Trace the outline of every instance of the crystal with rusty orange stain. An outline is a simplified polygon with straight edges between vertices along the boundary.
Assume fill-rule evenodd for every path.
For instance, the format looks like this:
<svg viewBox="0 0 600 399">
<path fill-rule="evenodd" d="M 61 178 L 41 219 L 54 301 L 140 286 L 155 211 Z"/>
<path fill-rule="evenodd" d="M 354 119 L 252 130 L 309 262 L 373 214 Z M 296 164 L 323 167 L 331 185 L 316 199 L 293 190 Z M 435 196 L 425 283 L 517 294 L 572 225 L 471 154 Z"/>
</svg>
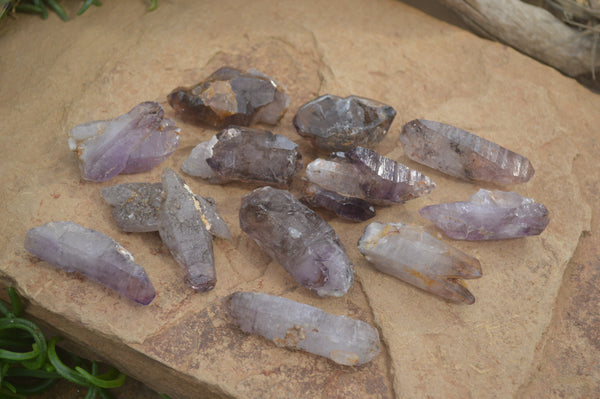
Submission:
<svg viewBox="0 0 600 399">
<path fill-rule="evenodd" d="M 375 222 L 368 225 L 358 243 L 359 250 L 377 270 L 391 275 L 417 287 L 450 301 L 471 304 L 475 303 L 475 298 L 467 288 L 462 280 L 480 278 L 482 274 L 480 263 L 477 259 L 466 254 L 450 246 L 428 234 L 420 227 L 413 227 L 398 223 L 383 223 Z"/>
</svg>

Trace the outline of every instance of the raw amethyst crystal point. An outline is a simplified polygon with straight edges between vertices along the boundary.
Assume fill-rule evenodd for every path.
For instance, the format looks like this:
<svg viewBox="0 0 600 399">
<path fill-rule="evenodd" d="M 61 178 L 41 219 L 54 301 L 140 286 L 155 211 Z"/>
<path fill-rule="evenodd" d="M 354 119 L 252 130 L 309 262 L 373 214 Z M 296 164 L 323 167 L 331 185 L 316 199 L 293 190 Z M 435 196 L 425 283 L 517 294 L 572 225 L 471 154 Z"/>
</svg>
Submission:
<svg viewBox="0 0 600 399">
<path fill-rule="evenodd" d="M 353 283 L 353 266 L 347 256 L 343 246 L 334 230 L 318 215 L 295 198 L 290 192 L 269 187 L 264 187 L 255 190 L 243 197 L 239 215 L 241 229 L 246 233 L 266 252 L 279 263 L 303 286 L 320 296 L 341 296 L 347 293 Z"/>
<path fill-rule="evenodd" d="M 481 189 L 471 196 L 468 202 L 458 202 L 426 206 L 420 210 L 420 214 L 431 221 L 447 235 L 453 239 L 466 240 L 490 240 L 514 238 L 541 234 L 548 224 L 550 219 L 548 210 L 542 203 L 536 203 L 533 199 L 524 197 L 515 192 L 491 191 Z"/>
<path fill-rule="evenodd" d="M 162 240 L 169 249 L 174 258 L 184 269 L 186 282 L 191 288 L 202 291 L 208 291 L 214 288 L 216 281 L 212 243 L 212 238 L 206 227 L 199 202 L 181 177 L 176 174 L 172 169 L 166 168 L 162 174 L 162 184 L 165 196 L 160 209 L 159 220 L 159 233 Z"/>
<path fill-rule="evenodd" d="M 258 123 L 262 123 L 274 125 L 281 119 L 289 104 L 289 99 L 286 87 L 261 72 L 251 69 L 244 71 L 228 67 L 221 67 L 204 81 L 190 88 L 180 87 L 172 91 L 168 96 L 169 104 L 186 120 L 192 123 L 222 128 L 231 125 L 247 126 Z"/>
<path fill-rule="evenodd" d="M 465 286 L 462 279 L 474 279 L 482 276 L 480 264 L 478 260 L 436 239 L 419 228 L 407 226 L 400 223 L 383 223 L 375 222 L 368 225 L 358 243 L 359 251 L 380 271 L 391 275 L 424 290 L 453 302 L 475 303 L 475 299 Z"/>
<path fill-rule="evenodd" d="M 156 292 L 145 271 L 141 266 L 135 263 L 132 254 L 111 238 L 97 231 L 85 228 L 68 220 L 49 223 L 29 230 L 25 240 L 25 249 L 32 254 L 57 267 L 69 272 L 77 272 L 95 281 L 140 304 L 147 305 L 155 298 Z"/>
<path fill-rule="evenodd" d="M 357 147 L 345 153 L 335 153 L 329 160 L 317 159 L 307 166 L 306 173 L 308 181 L 325 189 L 345 196 L 360 198 L 372 203 L 381 205 L 397 203 L 402 203 L 428 193 L 435 187 L 435 183 L 428 177 L 393 160 L 382 156 L 372 149 Z"/>
<path fill-rule="evenodd" d="M 126 183 L 118 185 L 106 187 L 101 190 L 101 194 L 105 201 L 114 207 L 112 213 L 118 227 L 124 231 L 129 232 L 147 232 L 158 231 L 159 227 L 159 212 L 162 200 L 162 183 Z"/>
<path fill-rule="evenodd" d="M 293 177 L 302 167 L 301 155 L 296 143 L 283 136 L 274 134 L 269 131 L 243 127 L 231 126 L 220 132 L 209 141 L 199 144 L 192 152 L 189 158 L 185 160 L 182 166 L 183 171 L 191 175 L 206 178 L 213 183 L 224 183 L 235 180 L 254 183 L 284 186 L 290 186 Z"/>
<path fill-rule="evenodd" d="M 297 132 L 302 136 L 311 140 L 312 144 L 319 149 L 330 151 L 346 151 L 358 146 L 367 146 L 376 144 L 381 141 L 387 132 L 397 112 L 391 106 L 372 100 L 355 96 L 343 98 L 332 95 L 324 95 L 302 106 L 295 115 L 293 122 Z"/>
<path fill-rule="evenodd" d="M 533 167 L 528 159 L 494 143 L 461 129 L 439 122 L 417 119 L 404 125 L 400 138 L 407 156 L 415 161 L 450 175 L 467 180 L 484 181 L 500 184 L 514 184 L 527 182 L 533 177 L 534 173 Z"/>
<path fill-rule="evenodd" d="M 172 121 L 163 119 L 164 113 L 162 106 L 154 102 L 145 102 L 134 107 L 131 111 L 112 120 L 91 122 L 76 126 L 70 133 L 69 148 L 77 154 L 83 179 L 93 181 L 106 181 L 121 173 L 136 173 L 148 171 L 164 160 L 174 152 L 179 142 L 179 129 L 175 127 Z"/>
<path fill-rule="evenodd" d="M 316 185 L 308 183 L 304 186 L 302 201 L 311 206 L 324 208 L 333 212 L 337 215 L 341 217 L 352 221 L 359 222 L 367 220 L 375 216 L 375 209 L 371 204 L 364 200 L 357 198 L 345 196 L 332 191 L 326 190 Z"/>
<path fill-rule="evenodd" d="M 278 346 L 301 350 L 328 358 L 339 364 L 351 366 L 360 365 L 370 361 L 379 354 L 381 346 L 377 329 L 362 321 L 327 313 L 318 308 L 280 297 L 260 293 L 238 292 L 231 295 L 229 299 L 229 312 L 235 323 L 245 332 L 262 336 L 272 341 Z"/>
</svg>

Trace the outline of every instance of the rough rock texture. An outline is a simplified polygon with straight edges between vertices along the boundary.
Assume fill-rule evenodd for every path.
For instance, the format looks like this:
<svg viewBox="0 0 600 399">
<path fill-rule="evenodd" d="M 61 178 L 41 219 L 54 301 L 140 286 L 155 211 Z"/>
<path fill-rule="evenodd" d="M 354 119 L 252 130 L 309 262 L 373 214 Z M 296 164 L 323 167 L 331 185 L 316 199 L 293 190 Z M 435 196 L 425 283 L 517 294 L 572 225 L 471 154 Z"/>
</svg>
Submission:
<svg viewBox="0 0 600 399">
<path fill-rule="evenodd" d="M 306 174 L 308 181 L 325 189 L 345 196 L 363 199 L 374 204 L 387 204 L 402 203 L 429 193 L 436 185 L 430 178 L 392 159 L 382 156 L 374 150 L 362 147 L 357 147 L 345 153 L 335 153 L 327 160 L 319 158 L 307 165 Z"/>
<path fill-rule="evenodd" d="M 476 299 L 467 288 L 462 280 L 478 278 L 482 276 L 481 266 L 478 260 L 450 246 L 428 234 L 420 227 L 413 227 L 397 223 L 383 223 L 375 222 L 368 225 L 358 243 L 358 249 L 377 270 L 394 276 L 408 283 L 453 302 L 461 302 L 472 305 Z"/>
<path fill-rule="evenodd" d="M 473 194 L 468 201 L 426 206 L 419 211 L 422 216 L 430 220 L 447 235 L 453 239 L 468 240 L 489 240 L 515 238 L 537 235 L 541 234 L 550 221 L 548 209 L 542 204 L 536 203 L 533 199 L 524 197 L 515 192 L 491 191 L 480 189 L 477 193 Z"/>
<path fill-rule="evenodd" d="M 275 124 L 281 119 L 289 104 L 289 98 L 285 87 L 270 77 L 254 69 L 243 71 L 229 67 L 221 67 L 203 81 L 189 88 L 178 87 L 169 94 L 168 101 L 181 117 L 193 123 L 221 128 L 231 125 L 247 126 L 258 123 Z"/>
<path fill-rule="evenodd" d="M 120 244 L 106 235 L 95 230 L 86 228 L 69 221 L 47 223 L 41 226 L 30 229 L 27 233 L 24 246 L 28 252 L 55 266 L 68 272 L 77 272 L 99 283 L 140 304 L 147 305 L 155 298 L 156 292 L 143 267 L 135 263 L 132 254 Z"/>
<path fill-rule="evenodd" d="M 347 293 L 353 283 L 354 270 L 345 250 L 336 233 L 320 216 L 297 200 L 289 191 L 275 189 L 271 187 L 264 187 L 255 190 L 243 197 L 239 214 L 241 229 L 298 281 L 299 284 L 320 296 L 341 296 Z"/>
<path fill-rule="evenodd" d="M 138 105 L 128 112 L 112 120 L 90 122 L 78 125 L 71 130 L 68 142 L 69 148 L 77 154 L 83 179 L 97 182 L 109 180 L 121 173 L 137 173 L 149 171 L 170 156 L 178 147 L 180 129 L 175 126 L 173 121 L 164 118 L 164 111 L 161 105 L 155 102 L 145 102 Z"/>
<path fill-rule="evenodd" d="M 347 151 L 357 146 L 370 146 L 379 143 L 387 133 L 396 114 L 394 107 L 372 100 L 355 96 L 343 98 L 333 95 L 324 95 L 305 104 L 297 112 L 293 120 L 294 126 L 300 135 L 310 140 L 315 147 L 327 151 Z"/>
<path fill-rule="evenodd" d="M 162 184 L 165 194 L 159 213 L 159 235 L 173 256 L 185 271 L 185 280 L 187 285 L 196 290 L 207 291 L 213 289 L 216 282 L 216 277 L 212 241 L 212 237 L 206 227 L 198 200 L 182 178 L 171 169 L 167 167 L 162 173 Z"/>
<path fill-rule="evenodd" d="M 269 185 L 290 186 L 294 175 L 302 168 L 302 157 L 296 144 L 285 136 L 274 134 L 269 131 L 242 127 L 232 126 L 225 129 L 206 142 L 201 143 L 193 149 L 191 155 L 184 162 L 181 168 L 184 172 L 193 176 L 208 178 L 211 183 L 221 184 L 234 180 Z"/>
<path fill-rule="evenodd" d="M 27 300 L 29 312 L 134 377 L 175 398 L 222 397 L 253 398 L 344 398 L 440 397 L 445 398 L 600 397 L 598 325 L 598 227 L 600 192 L 599 97 L 561 74 L 505 46 L 487 41 L 397 1 L 280 1 L 252 1 L 205 2 L 182 0 L 160 2 L 156 11 L 148 12 L 140 1 L 107 2 L 65 23 L 52 13 L 46 21 L 24 14 L 1 20 L 0 68 L 9 77 L 0 86 L 2 176 L 0 180 L 0 270 L 3 284 L 13 284 Z M 398 126 L 375 147 L 378 152 L 428 174 L 439 187 L 419 200 L 377 209 L 378 222 L 424 223 L 417 211 L 426 205 L 467 199 L 476 189 L 474 185 L 422 167 L 405 156 L 396 136 L 400 125 L 415 118 L 447 121 L 527 156 L 536 167 L 536 176 L 517 191 L 546 205 L 553 219 L 542 235 L 525 239 L 478 242 L 456 241 L 451 244 L 480 260 L 486 276 L 468 285 L 478 302 L 470 306 L 455 306 L 373 269 L 355 247 L 365 227 L 335 218 L 330 219 L 354 264 L 357 281 L 343 298 L 320 298 L 303 289 L 238 228 L 237 218 L 240 199 L 248 188 L 210 185 L 196 178 L 187 181 L 194 192 L 215 198 L 233 236 L 232 243 L 216 239 L 213 246 L 219 281 L 213 290 L 199 295 L 186 287 L 177 264 L 157 235 L 120 232 L 98 190 L 107 183 L 93 184 L 81 181 L 76 159 L 65 145 L 68 130 L 82 121 L 110 119 L 146 99 L 162 100 L 180 82 L 198 82 L 223 65 L 258 69 L 285 82 L 293 102 L 275 131 L 294 140 L 298 137 L 291 124 L 293 113 L 305 102 L 326 92 L 345 96 L 354 92 L 395 106 Z M 381 334 L 382 354 L 361 367 L 338 366 L 324 358 L 281 349 L 262 338 L 244 334 L 227 319 L 222 299 L 237 291 L 257 291 L 278 295 L 376 325 Z M 145 268 L 158 294 L 149 306 L 140 306 L 90 280 L 44 267 L 22 248 L 27 230 L 51 220 L 70 220 L 106 233 L 127 247 Z M 183 123 L 180 148 L 163 164 L 177 170 L 193 146 L 217 133 Z M 113 182 L 160 181 L 160 167 L 140 175 L 118 175 Z M 298 141 L 307 164 L 317 155 L 308 142 Z M 164 107 L 168 117 L 179 121 L 170 107 Z"/>
<path fill-rule="evenodd" d="M 362 321 L 329 314 L 318 308 L 280 297 L 261 293 L 239 292 L 233 294 L 229 300 L 229 311 L 236 324 L 245 332 L 260 335 L 272 341 L 278 346 L 302 350 L 329 358 L 337 363 L 348 366 L 361 365 L 370 361 L 379 354 L 381 348 L 378 331 L 370 325 Z"/>
<path fill-rule="evenodd" d="M 326 190 L 315 184 L 307 183 L 303 188 L 301 200 L 310 206 L 324 208 L 333 212 L 340 217 L 357 222 L 365 221 L 374 217 L 376 213 L 374 207 L 368 202 L 359 198 L 345 196 L 333 191 Z"/>
<path fill-rule="evenodd" d="M 404 125 L 400 138 L 406 155 L 413 160 L 453 176 L 472 181 L 484 181 L 499 184 L 511 184 L 528 182 L 534 175 L 533 167 L 528 159 L 495 143 L 463 130 L 450 125 L 438 122 L 419 119 L 411 121 Z"/>
</svg>

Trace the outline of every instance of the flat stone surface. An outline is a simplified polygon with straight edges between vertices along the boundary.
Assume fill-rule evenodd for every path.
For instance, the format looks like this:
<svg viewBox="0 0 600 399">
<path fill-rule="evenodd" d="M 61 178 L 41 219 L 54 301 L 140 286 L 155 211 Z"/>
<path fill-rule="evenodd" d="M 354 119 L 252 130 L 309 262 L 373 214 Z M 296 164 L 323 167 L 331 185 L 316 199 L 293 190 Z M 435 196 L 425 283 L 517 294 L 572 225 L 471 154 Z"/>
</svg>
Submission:
<svg viewBox="0 0 600 399">
<path fill-rule="evenodd" d="M 0 194 L 3 223 L 0 229 L 0 268 L 4 284 L 14 283 L 27 301 L 29 311 L 127 373 L 174 397 L 325 397 L 372 398 L 411 397 L 600 397 L 598 330 L 598 254 L 598 206 L 600 202 L 600 144 L 597 139 L 600 98 L 559 73 L 503 45 L 487 41 L 396 1 L 279 2 L 275 8 L 272 1 L 212 3 L 183 0 L 161 3 L 155 12 L 147 12 L 141 2 L 107 2 L 64 24 L 52 12 L 47 21 L 21 13 L 16 21 L 6 18 L 0 25 L 0 66 L 9 78 L 0 87 L 2 128 Z M 210 186 L 200 181 L 188 182 L 195 193 L 214 198 L 232 231 L 232 242 L 214 240 L 214 251 L 219 282 L 209 293 L 195 293 L 183 283 L 183 273 L 155 233 L 124 233 L 119 230 L 98 191 L 108 185 L 140 181 L 160 182 L 160 167 L 140 175 L 120 175 L 108 183 L 81 182 L 76 160 L 65 144 L 70 128 L 83 121 L 106 120 L 130 110 L 133 104 L 156 99 L 183 130 L 179 149 L 161 165 L 177 169 L 194 146 L 217 132 L 180 123 L 164 98 L 178 84 L 200 81 L 223 65 L 256 68 L 286 84 L 293 103 L 273 132 L 298 139 L 291 123 L 294 112 L 308 100 L 329 92 L 344 96 L 356 93 L 391 104 L 399 112 L 389 133 L 374 149 L 428 175 L 439 185 L 429 196 L 378 210 L 377 221 L 424 224 L 417 211 L 425 205 L 467 199 L 479 186 L 425 168 L 407 158 L 397 140 L 402 124 L 417 118 L 440 120 L 480 134 L 528 157 L 536 169 L 535 177 L 515 190 L 546 205 L 553 219 L 541 236 L 497 242 L 450 242 L 453 246 L 480 259 L 484 276 L 468 286 L 478 301 L 470 306 L 454 306 L 374 270 L 355 248 L 348 251 L 356 267 L 357 282 L 345 297 L 320 299 L 305 291 L 238 229 L 237 216 L 240 199 L 249 189 L 239 186 Z M 382 335 L 382 354 L 362 367 L 339 366 L 320 357 L 276 347 L 238 330 L 226 315 L 223 299 L 238 289 L 275 294 L 376 325 Z M 63 272 L 27 254 L 23 247 L 26 230 L 52 220 L 71 220 L 110 235 L 133 253 L 137 263 L 145 267 L 158 296 L 144 308 L 97 284 Z M 348 248 L 360 239 L 364 225 L 328 219 Z M 318 155 L 307 142 L 297 140 L 307 163 Z"/>
</svg>

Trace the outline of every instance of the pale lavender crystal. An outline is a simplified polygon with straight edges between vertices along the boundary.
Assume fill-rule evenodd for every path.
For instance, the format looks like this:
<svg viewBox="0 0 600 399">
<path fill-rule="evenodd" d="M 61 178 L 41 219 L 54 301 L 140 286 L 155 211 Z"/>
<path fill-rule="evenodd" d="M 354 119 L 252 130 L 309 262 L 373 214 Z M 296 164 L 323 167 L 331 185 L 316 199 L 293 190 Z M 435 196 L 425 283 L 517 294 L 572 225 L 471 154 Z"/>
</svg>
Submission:
<svg viewBox="0 0 600 399">
<path fill-rule="evenodd" d="M 421 227 L 412 227 L 397 223 L 385 223 L 374 222 L 367 226 L 358 244 L 359 251 L 372 263 L 377 270 L 391 275 L 424 290 L 453 302 L 475 303 L 475 298 L 466 287 L 461 279 L 474 279 L 482 276 L 481 267 L 478 260 L 450 246 L 428 234 Z"/>
<path fill-rule="evenodd" d="M 145 102 L 134 107 L 131 111 L 112 120 L 91 122 L 76 126 L 70 133 L 69 148 L 77 154 L 83 179 L 93 181 L 106 181 L 121 173 L 135 173 L 148 171 L 168 157 L 177 148 L 179 141 L 179 129 L 173 125 L 173 121 L 163 119 L 164 111 L 160 104 L 153 102 Z"/>
<path fill-rule="evenodd" d="M 279 263 L 302 285 L 320 296 L 341 296 L 347 293 L 353 283 L 353 266 L 347 256 L 343 246 L 334 230 L 318 215 L 295 198 L 290 192 L 269 187 L 264 187 L 255 190 L 243 197 L 239 214 L 241 229 L 246 233 L 266 252 Z"/>
<path fill-rule="evenodd" d="M 435 187 L 435 183 L 428 177 L 393 160 L 380 155 L 374 150 L 362 147 L 357 147 L 345 153 L 335 153 L 329 160 L 317 159 L 307 166 L 306 175 L 308 181 L 325 189 L 336 192 L 345 196 L 360 198 L 374 204 L 386 204 L 401 203 L 428 193 Z"/>
<path fill-rule="evenodd" d="M 453 126 L 433 121 L 418 119 L 404 125 L 400 138 L 407 156 L 415 161 L 441 171 L 452 176 L 468 180 L 485 181 L 501 184 L 511 184 L 528 182 L 534 175 L 534 169 L 529 160 L 522 156 L 483 138 Z"/>
<path fill-rule="evenodd" d="M 366 201 L 359 198 L 345 196 L 332 191 L 326 190 L 315 184 L 307 183 L 303 190 L 301 200 L 305 203 L 312 207 L 320 207 L 332 211 L 337 215 L 348 220 L 359 222 L 367 220 L 375 216 L 375 210 L 373 206 Z"/>
<path fill-rule="evenodd" d="M 245 332 L 262 336 L 272 341 L 278 346 L 301 350 L 326 357 L 339 364 L 351 366 L 359 365 L 369 362 L 380 353 L 381 346 L 377 329 L 369 324 L 362 321 L 327 313 L 318 308 L 280 297 L 259 293 L 239 292 L 231 295 L 229 299 L 229 308 L 230 314 L 235 323 Z"/>
<path fill-rule="evenodd" d="M 293 122 L 297 132 L 302 136 L 309 139 L 315 147 L 328 151 L 346 151 L 358 146 L 364 146 L 373 145 L 381 141 L 388 131 L 390 126 L 394 119 L 396 112 L 391 106 L 372 100 L 355 96 L 351 96 L 344 98 L 332 95 L 324 95 L 302 106 L 295 115 Z"/>
<path fill-rule="evenodd" d="M 28 230 L 25 241 L 25 249 L 32 254 L 57 267 L 69 272 L 77 272 L 95 281 L 140 304 L 147 305 L 155 298 L 156 292 L 145 271 L 141 266 L 135 263 L 132 254 L 111 238 L 97 231 L 85 228 L 75 223 L 68 221 L 56 221 Z"/>
<path fill-rule="evenodd" d="M 169 249 L 176 261 L 181 265 L 185 272 L 185 281 L 191 288 L 202 291 L 207 291 L 213 289 L 216 282 L 212 241 L 212 237 L 206 228 L 201 211 L 201 207 L 195 196 L 182 178 L 171 169 L 167 168 L 162 172 L 162 183 L 165 196 L 160 209 L 159 223 L 159 233 L 162 240 Z"/>
<path fill-rule="evenodd" d="M 159 230 L 159 215 L 163 192 L 161 183 L 126 183 L 103 188 L 101 192 L 105 201 L 114 207 L 112 214 L 119 228 L 128 232 L 151 232 Z M 211 198 L 205 198 L 199 195 L 194 195 L 199 204 L 203 222 L 208 231 L 215 236 L 231 240 L 231 235 L 225 222 L 217 212 L 215 201 Z"/>
<path fill-rule="evenodd" d="M 290 186 L 293 177 L 302 167 L 301 156 L 297 144 L 283 136 L 274 134 L 269 131 L 235 126 L 230 126 L 214 136 L 210 141 L 202 143 L 192 150 L 190 157 L 184 161 L 182 168 L 184 172 L 193 176 L 208 178 L 209 182 L 221 184 L 231 181 L 238 181 L 283 186 Z"/>
<path fill-rule="evenodd" d="M 515 192 L 491 191 L 481 189 L 471 196 L 468 202 L 458 202 L 426 206 L 420 210 L 420 214 L 431 221 L 446 234 L 453 239 L 466 240 L 490 240 L 514 238 L 541 234 L 550 221 L 549 213 L 546 207 L 540 203 L 536 203 L 533 199 L 524 197 Z"/>
</svg>

